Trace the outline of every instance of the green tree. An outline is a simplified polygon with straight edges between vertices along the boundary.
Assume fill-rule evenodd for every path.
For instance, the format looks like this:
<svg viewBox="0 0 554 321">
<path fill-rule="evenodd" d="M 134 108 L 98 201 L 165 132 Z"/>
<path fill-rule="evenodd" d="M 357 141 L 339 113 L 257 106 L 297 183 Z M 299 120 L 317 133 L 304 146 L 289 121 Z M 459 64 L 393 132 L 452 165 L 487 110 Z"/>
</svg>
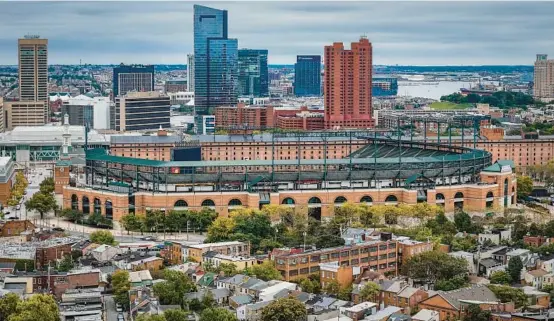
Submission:
<svg viewBox="0 0 554 321">
<path fill-rule="evenodd" d="M 114 302 L 121 304 L 127 311 L 129 306 L 129 296 L 128 291 L 130 290 L 131 284 L 129 278 L 129 272 L 125 270 L 116 270 L 112 275 L 112 279 L 111 284 L 114 294 Z"/>
<path fill-rule="evenodd" d="M 141 314 L 143 315 L 139 315 L 135 320 L 136 321 L 167 321 L 165 317 L 165 313 L 164 315 L 157 315 L 145 314 Z M 181 320 L 185 320 L 187 319 L 183 319 Z"/>
<path fill-rule="evenodd" d="M 161 304 L 166 305 L 180 305 L 183 309 L 184 305 L 184 297 L 186 293 L 196 291 L 196 285 L 183 272 L 170 270 L 165 269 L 164 272 L 164 282 L 156 283 L 153 288 L 155 294 L 159 299 Z"/>
<path fill-rule="evenodd" d="M 45 179 L 39 184 L 39 189 L 41 193 L 48 194 L 49 194 L 53 193 L 55 189 L 55 184 L 54 179 L 53 177 L 49 177 Z"/>
<path fill-rule="evenodd" d="M 275 300 L 262 309 L 261 321 L 304 321 L 307 317 L 307 313 L 305 305 L 299 301 L 293 298 L 280 298 L 282 299 Z"/>
<path fill-rule="evenodd" d="M 183 310 L 175 309 L 171 309 L 164 311 L 163 315 L 165 319 L 165 321 L 183 321 L 187 320 L 188 313 Z"/>
<path fill-rule="evenodd" d="M 533 189 L 533 180 L 528 176 L 517 176 L 517 197 L 520 199 L 524 199 L 530 195 Z"/>
<path fill-rule="evenodd" d="M 360 290 L 359 296 L 362 301 L 378 302 L 377 298 L 380 292 L 380 288 L 378 284 L 374 283 L 375 282 L 368 281 Z"/>
<path fill-rule="evenodd" d="M 482 233 L 484 229 L 483 228 L 482 226 L 475 224 L 471 221 L 471 217 L 467 213 L 463 212 L 459 212 L 454 215 L 454 222 L 458 231 L 463 232 L 475 234 Z"/>
<path fill-rule="evenodd" d="M 235 264 L 231 263 L 220 263 L 220 264 L 217 269 L 218 274 L 219 273 L 223 273 L 226 276 L 233 276 L 239 273 Z"/>
<path fill-rule="evenodd" d="M 72 269 L 74 268 L 74 264 L 73 259 L 71 255 L 65 255 L 58 265 L 57 270 L 57 271 L 62 272 L 67 272 Z"/>
<path fill-rule="evenodd" d="M 41 219 L 43 219 L 45 214 L 57 208 L 57 204 L 55 199 L 52 193 L 47 194 L 40 192 L 32 194 L 34 195 L 31 198 L 25 202 L 25 205 L 28 210 L 34 210 L 40 213 Z"/>
<path fill-rule="evenodd" d="M 336 280 L 332 280 L 325 284 L 324 291 L 324 292 L 328 294 L 337 296 L 341 290 L 340 285 Z"/>
<path fill-rule="evenodd" d="M 266 281 L 273 280 L 281 280 L 282 276 L 280 272 L 276 269 L 273 262 L 269 261 L 266 261 L 261 264 L 252 266 L 244 271 L 249 275 L 254 276 L 259 279 Z"/>
<path fill-rule="evenodd" d="M 194 298 L 188 302 L 188 309 L 192 311 L 199 312 L 200 312 L 203 310 L 203 306 L 201 301 L 199 299 L 195 298 Z"/>
<path fill-rule="evenodd" d="M 91 242 L 99 244 L 115 245 L 116 244 L 115 239 L 111 232 L 103 230 L 92 232 L 89 237 L 91 241 Z"/>
<path fill-rule="evenodd" d="M 350 285 L 345 286 L 340 288 L 337 297 L 338 299 L 346 301 L 351 301 L 352 287 L 351 283 Z"/>
<path fill-rule="evenodd" d="M 124 227 L 127 231 L 129 235 L 129 231 L 137 231 L 141 229 L 142 223 L 139 217 L 136 216 L 132 214 L 129 214 L 122 217 L 121 222 Z"/>
<path fill-rule="evenodd" d="M 217 306 L 217 302 L 214 297 L 211 291 L 206 291 L 203 297 L 201 302 L 203 309 L 205 309 L 212 308 Z"/>
<path fill-rule="evenodd" d="M 430 283 L 434 283 L 438 280 L 446 280 L 454 278 L 455 276 L 467 274 L 467 261 L 461 258 L 453 257 L 445 253 L 437 251 L 430 251 L 428 252 L 423 252 L 408 259 L 402 267 L 402 274 L 411 278 L 416 279 L 425 280 Z"/>
<path fill-rule="evenodd" d="M 499 284 L 508 285 L 511 283 L 512 279 L 510 274 L 506 271 L 497 271 L 493 273 L 492 273 L 490 277 L 490 283 L 493 284 Z"/>
<path fill-rule="evenodd" d="M 528 303 L 528 299 L 526 295 L 522 289 L 509 286 L 499 285 L 488 285 L 489 289 L 493 292 L 500 301 L 504 303 L 509 302 L 514 302 L 516 308 L 525 307 Z"/>
<path fill-rule="evenodd" d="M 16 312 L 9 316 L 8 321 L 34 321 L 38 320 L 45 321 L 59 321 L 59 312 L 57 304 L 52 295 L 44 294 L 33 294 L 30 298 L 18 302 L 16 308 Z"/>
<path fill-rule="evenodd" d="M 15 314 L 17 310 L 17 306 L 20 302 L 21 300 L 19 296 L 17 294 L 13 293 L 8 293 L 1 298 L 0 299 L 0 320 L 4 321 L 8 320 L 11 315 Z"/>
<path fill-rule="evenodd" d="M 16 262 L 14 269 L 17 271 L 25 271 L 29 272 L 34 270 L 35 268 L 35 264 L 34 260 L 21 259 L 17 259 Z"/>
<path fill-rule="evenodd" d="M 467 213 L 463 212 L 459 212 L 454 215 L 454 222 L 456 227 L 458 231 L 464 232 L 468 232 L 471 228 L 472 222 L 471 223 L 471 218 Z"/>
<path fill-rule="evenodd" d="M 319 279 L 312 279 L 311 276 L 310 277 L 297 279 L 295 282 L 299 285 L 302 290 L 303 291 L 308 293 L 319 294 L 321 291 L 321 287 Z"/>
<path fill-rule="evenodd" d="M 238 321 L 236 314 L 224 308 L 209 308 L 204 310 L 203 310 L 200 316 L 200 321 Z"/>
<path fill-rule="evenodd" d="M 489 321 L 491 318 L 491 312 L 489 311 L 483 311 L 478 304 L 470 304 L 467 309 L 466 314 L 463 319 L 463 321 Z"/>
<path fill-rule="evenodd" d="M 521 279 L 521 272 L 523 268 L 523 264 L 521 259 L 519 256 L 515 256 L 510 259 L 510 260 L 506 269 L 507 272 L 510 276 L 512 281 L 518 283 L 520 283 Z"/>
<path fill-rule="evenodd" d="M 71 209 L 63 209 L 60 214 L 60 216 L 72 222 L 76 222 L 76 223 L 82 220 L 85 214 L 80 211 Z"/>
<path fill-rule="evenodd" d="M 449 279 L 439 279 L 435 284 L 435 288 L 433 288 L 437 291 L 450 291 L 462 288 L 468 285 L 468 279 L 466 275 L 459 275 Z"/>
</svg>

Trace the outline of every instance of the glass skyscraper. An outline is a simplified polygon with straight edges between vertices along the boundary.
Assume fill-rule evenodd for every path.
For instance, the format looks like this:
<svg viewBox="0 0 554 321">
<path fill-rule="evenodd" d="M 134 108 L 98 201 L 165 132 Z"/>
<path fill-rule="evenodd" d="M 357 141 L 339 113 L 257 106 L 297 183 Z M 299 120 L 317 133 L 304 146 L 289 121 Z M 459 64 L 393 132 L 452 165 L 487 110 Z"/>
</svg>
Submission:
<svg viewBox="0 0 554 321">
<path fill-rule="evenodd" d="M 239 49 L 238 54 L 239 82 L 239 94 L 246 96 L 265 97 L 269 96 L 268 79 L 268 50 L 246 49 Z"/>
<path fill-rule="evenodd" d="M 236 105 L 238 96 L 238 39 L 228 39 L 228 26 L 227 11 L 215 9 L 199 5 L 194 5 L 194 60 L 195 70 L 194 75 L 195 97 L 195 105 L 197 114 L 210 114 L 216 106 Z"/>
<path fill-rule="evenodd" d="M 298 55 L 296 64 L 295 65 L 295 73 L 294 90 L 295 96 L 321 96 L 321 55 Z"/>
</svg>

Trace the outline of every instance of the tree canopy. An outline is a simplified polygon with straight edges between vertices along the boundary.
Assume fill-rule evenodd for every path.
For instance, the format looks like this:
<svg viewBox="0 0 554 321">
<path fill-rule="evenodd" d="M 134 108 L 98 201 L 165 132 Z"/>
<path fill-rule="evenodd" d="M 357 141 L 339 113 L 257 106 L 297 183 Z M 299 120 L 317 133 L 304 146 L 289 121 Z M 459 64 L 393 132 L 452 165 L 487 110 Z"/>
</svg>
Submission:
<svg viewBox="0 0 554 321">
<path fill-rule="evenodd" d="M 428 282 L 434 284 L 439 280 L 448 280 L 460 275 L 467 274 L 468 270 L 467 261 L 461 258 L 453 257 L 445 253 L 437 251 L 430 251 L 421 253 L 410 258 L 407 261 L 402 267 L 402 274 L 413 279 L 423 280 Z"/>
<path fill-rule="evenodd" d="M 525 307 L 528 303 L 528 299 L 524 291 L 520 288 L 515 288 L 510 286 L 498 285 L 488 285 L 489 289 L 495 294 L 500 301 L 504 303 L 507 302 L 514 302 L 516 308 Z"/>
<path fill-rule="evenodd" d="M 380 292 L 380 288 L 378 284 L 374 283 L 375 282 L 368 281 L 361 289 L 359 293 L 360 298 L 364 301 L 379 302 L 376 299 Z"/>
<path fill-rule="evenodd" d="M 59 321 L 59 315 L 58 306 L 52 295 L 46 294 L 35 294 L 25 300 L 19 300 L 16 305 L 15 311 L 10 314 L 7 321 L 34 321 L 38 320 L 45 321 Z M 10 298 L 10 310 L 14 302 L 13 298 Z"/>
<path fill-rule="evenodd" d="M 521 272 L 523 268 L 523 264 L 521 258 L 518 256 L 514 256 L 509 260 L 508 265 L 506 269 L 507 273 L 510 275 L 512 281 L 515 282 L 519 283 L 521 279 Z"/>
<path fill-rule="evenodd" d="M 307 317 L 307 313 L 305 305 L 299 301 L 293 298 L 280 298 L 282 299 L 275 300 L 262 309 L 261 321 L 304 321 Z"/>
<path fill-rule="evenodd" d="M 533 189 L 533 180 L 528 176 L 521 176 L 521 175 L 517 177 L 517 197 L 521 199 L 524 199 L 530 195 Z"/>
<path fill-rule="evenodd" d="M 493 284 L 509 285 L 510 284 L 512 280 L 511 276 L 508 272 L 504 271 L 496 271 L 491 274 L 490 279 L 490 283 Z"/>
<path fill-rule="evenodd" d="M 44 214 L 54 210 L 57 208 L 57 203 L 52 193 L 44 193 L 39 191 L 39 192 L 33 194 L 33 196 L 25 202 L 25 205 L 28 210 L 34 210 L 40 213 L 41 219 L 44 218 Z"/>
<path fill-rule="evenodd" d="M 466 96 L 459 93 L 454 93 L 449 95 L 441 96 L 440 101 L 447 101 L 459 104 L 466 103 L 482 103 L 489 104 L 494 107 L 498 107 L 502 109 L 517 107 L 525 108 L 529 105 L 537 104 L 541 105 L 542 103 L 534 100 L 532 96 L 524 93 L 503 91 L 497 91 L 491 95 L 483 96 L 473 93 L 471 93 Z"/>
<path fill-rule="evenodd" d="M 255 277 L 265 281 L 274 280 L 281 280 L 282 276 L 280 272 L 276 269 L 272 261 L 265 261 L 261 264 L 255 265 L 246 269 L 245 271 L 247 275 L 255 276 Z"/>
<path fill-rule="evenodd" d="M 164 282 L 156 283 L 153 288 L 155 294 L 159 299 L 161 304 L 166 305 L 179 305 L 184 308 L 184 297 L 186 293 L 196 291 L 196 286 L 188 276 L 182 272 L 178 271 L 169 270 L 165 269 L 164 272 Z"/>
<path fill-rule="evenodd" d="M 129 295 L 128 291 L 130 290 L 131 284 L 129 278 L 129 272 L 125 270 L 116 270 L 112 275 L 111 280 L 111 284 L 114 294 L 114 301 L 122 305 L 126 311 L 129 309 Z"/>
<path fill-rule="evenodd" d="M 104 230 L 100 230 L 94 232 L 90 234 L 89 238 L 90 238 L 91 242 L 99 244 L 115 245 L 116 243 L 115 239 L 111 232 Z"/>
<path fill-rule="evenodd" d="M 228 310 L 223 308 L 209 308 L 204 310 L 203 310 L 200 316 L 200 321 L 238 321 L 237 315 Z"/>
</svg>

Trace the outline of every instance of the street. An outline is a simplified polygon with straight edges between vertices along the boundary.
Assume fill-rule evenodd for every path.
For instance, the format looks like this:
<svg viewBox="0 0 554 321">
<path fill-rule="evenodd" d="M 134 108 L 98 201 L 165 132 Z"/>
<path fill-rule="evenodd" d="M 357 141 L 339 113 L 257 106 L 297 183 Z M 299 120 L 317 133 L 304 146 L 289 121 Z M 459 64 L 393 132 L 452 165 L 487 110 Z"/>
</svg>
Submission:
<svg viewBox="0 0 554 321">
<path fill-rule="evenodd" d="M 118 313 L 116 310 L 115 303 L 112 295 L 105 295 L 104 298 L 104 305 L 106 318 L 104 319 L 107 321 L 118 321 L 117 318 Z M 126 320 L 127 318 L 124 312 L 124 316 Z"/>
</svg>

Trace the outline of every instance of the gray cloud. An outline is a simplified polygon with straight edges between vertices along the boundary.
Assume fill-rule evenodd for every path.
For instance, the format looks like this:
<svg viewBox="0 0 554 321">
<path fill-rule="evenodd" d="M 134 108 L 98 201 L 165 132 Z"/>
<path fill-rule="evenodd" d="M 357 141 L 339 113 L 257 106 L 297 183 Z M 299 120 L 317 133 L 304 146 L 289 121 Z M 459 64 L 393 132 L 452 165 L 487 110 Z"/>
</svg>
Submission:
<svg viewBox="0 0 554 321">
<path fill-rule="evenodd" d="M 324 45 L 339 41 L 349 43 L 358 39 L 360 35 L 367 35 L 374 45 L 374 63 L 379 64 L 455 65 L 464 64 L 531 64 L 537 52 L 554 54 L 554 25 L 551 20 L 554 15 L 554 2 L 370 2 L 281 2 L 202 2 L 198 3 L 229 10 L 229 36 L 239 39 L 239 46 L 245 48 L 268 48 L 270 63 L 294 63 L 296 54 L 322 54 Z M 193 2 L 88 2 L 84 1 L 62 2 L 0 2 L 0 64 L 15 64 L 17 60 L 16 39 L 28 33 L 37 33 L 49 39 L 50 63 L 78 63 L 80 59 L 88 63 L 186 63 L 186 54 L 193 51 Z"/>
</svg>

